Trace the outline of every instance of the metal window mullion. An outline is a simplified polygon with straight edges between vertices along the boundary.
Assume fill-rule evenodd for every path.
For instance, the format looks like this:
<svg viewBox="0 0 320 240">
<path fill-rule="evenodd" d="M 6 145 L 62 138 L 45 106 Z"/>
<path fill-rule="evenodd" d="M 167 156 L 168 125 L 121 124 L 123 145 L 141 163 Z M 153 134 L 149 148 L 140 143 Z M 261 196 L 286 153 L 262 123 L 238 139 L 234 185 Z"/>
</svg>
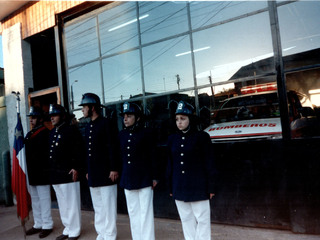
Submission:
<svg viewBox="0 0 320 240">
<path fill-rule="evenodd" d="M 97 14 L 96 19 L 96 28 L 98 44 L 99 55 L 99 59 L 100 75 L 101 84 L 102 92 L 101 90 L 102 98 L 102 104 L 105 104 L 105 100 L 104 87 L 104 79 L 103 70 L 102 61 L 101 44 L 100 34 L 99 23 L 99 17 Z"/>
<path fill-rule="evenodd" d="M 146 108 L 145 89 L 144 69 L 143 64 L 142 47 L 141 32 L 139 16 L 139 2 L 136 2 L 136 8 L 137 26 L 138 35 L 139 47 L 139 53 L 140 63 L 141 77 L 142 91 L 143 99 L 144 112 L 146 112 Z"/>
<path fill-rule="evenodd" d="M 192 32 L 191 15 L 190 8 L 190 4 L 191 3 L 187 2 L 187 15 L 188 19 L 189 35 L 190 42 L 191 54 L 192 67 L 194 84 L 195 92 L 195 101 L 196 113 L 199 117 L 200 113 L 199 103 L 198 92 L 196 75 L 196 70 L 194 52 L 193 36 Z"/>
<path fill-rule="evenodd" d="M 60 53 L 60 40 L 59 27 L 57 26 L 54 27 L 55 39 L 56 56 L 57 66 L 58 84 L 61 89 L 61 93 L 62 91 L 62 64 L 61 57 L 62 57 Z M 64 100 L 64 97 L 62 93 L 61 95 L 61 102 L 65 101 Z M 68 74 L 67 75 L 68 77 Z"/>
<path fill-rule="evenodd" d="M 280 112 L 280 116 L 282 129 L 282 135 L 284 140 L 288 140 L 291 139 L 291 132 L 289 118 L 288 101 L 287 99 L 285 74 L 282 53 L 281 39 L 280 37 L 279 22 L 278 18 L 277 5 L 275 1 L 268 1 L 269 14 L 272 38 L 274 57 L 276 74 L 277 78 L 277 85 L 279 101 Z"/>
<path fill-rule="evenodd" d="M 70 102 L 68 97 L 70 94 L 68 86 L 69 79 L 69 75 L 67 73 L 68 66 L 67 59 L 66 46 L 64 30 L 63 23 L 62 21 L 58 16 L 56 20 L 57 24 L 54 28 L 55 39 L 56 55 L 57 65 L 58 83 L 60 90 L 60 95 L 61 105 L 65 107 L 68 110 L 70 110 Z"/>
<path fill-rule="evenodd" d="M 250 13 L 245 14 L 235 17 L 222 21 L 205 26 L 194 29 L 191 29 L 192 33 L 193 33 L 216 27 L 227 23 L 235 21 L 255 15 L 268 11 L 268 8 L 264 8 Z M 190 28 L 188 31 L 177 34 L 167 37 L 163 38 L 150 42 L 142 44 L 140 43 L 142 48 L 145 47 L 170 40 L 180 37 L 185 36 L 190 33 Z M 106 55 L 105 55 L 101 58 L 104 59 L 119 55 L 127 52 L 132 51 L 139 49 L 140 45 L 139 47 L 135 47 L 110 54 Z M 74 68 L 88 64 L 97 60 L 97 58 L 89 61 L 84 62 L 71 66 L 70 67 L 70 68 Z M 291 2 L 285 2 L 283 3 L 278 3 L 278 6 L 282 6 Z M 138 21 L 139 23 L 139 18 Z"/>
</svg>

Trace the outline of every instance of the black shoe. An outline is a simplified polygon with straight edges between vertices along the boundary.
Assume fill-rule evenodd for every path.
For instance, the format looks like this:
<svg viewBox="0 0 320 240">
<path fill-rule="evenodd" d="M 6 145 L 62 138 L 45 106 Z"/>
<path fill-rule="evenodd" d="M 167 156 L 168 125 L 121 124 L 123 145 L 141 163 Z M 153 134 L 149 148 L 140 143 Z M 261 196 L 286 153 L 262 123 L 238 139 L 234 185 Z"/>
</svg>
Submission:
<svg viewBox="0 0 320 240">
<path fill-rule="evenodd" d="M 69 237 L 68 240 L 77 240 L 80 236 L 80 235 L 77 237 Z"/>
<path fill-rule="evenodd" d="M 52 231 L 52 229 L 42 229 L 42 230 L 39 235 L 39 238 L 44 238 L 48 236 Z"/>
<path fill-rule="evenodd" d="M 63 240 L 68 238 L 68 235 L 63 235 L 63 234 L 59 236 L 55 239 L 58 240 Z"/>
<path fill-rule="evenodd" d="M 69 237 L 68 240 L 76 240 L 81 236 L 76 236 L 78 237 Z"/>
<path fill-rule="evenodd" d="M 32 235 L 40 232 L 42 229 L 40 229 L 32 227 L 32 228 L 27 231 L 26 230 L 26 235 Z"/>
</svg>

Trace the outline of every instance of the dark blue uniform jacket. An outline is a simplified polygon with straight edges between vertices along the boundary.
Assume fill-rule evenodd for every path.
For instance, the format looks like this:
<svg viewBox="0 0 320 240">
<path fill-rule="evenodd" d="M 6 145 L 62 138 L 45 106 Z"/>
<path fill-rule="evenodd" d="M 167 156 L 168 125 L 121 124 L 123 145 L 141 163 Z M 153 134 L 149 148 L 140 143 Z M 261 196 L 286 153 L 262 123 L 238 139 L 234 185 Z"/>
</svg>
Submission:
<svg viewBox="0 0 320 240">
<path fill-rule="evenodd" d="M 130 190 L 139 189 L 147 187 L 152 186 L 153 180 L 157 180 L 155 165 L 156 167 L 156 139 L 154 134 L 151 129 L 146 128 L 139 126 L 132 127 L 134 128 L 121 130 L 119 136 L 120 146 L 121 150 L 122 166 L 122 171 L 120 183 L 120 187 Z"/>
<path fill-rule="evenodd" d="M 168 137 L 168 145 L 169 155 L 167 171 L 167 176 L 169 187 L 174 199 L 187 202 L 205 200 L 209 199 L 209 194 L 214 192 L 214 183 L 215 171 L 211 154 L 211 141 L 209 135 L 202 131 L 194 131 L 190 130 L 186 133 L 179 132 Z"/>
<path fill-rule="evenodd" d="M 50 185 L 49 172 L 49 163 L 48 158 L 49 146 L 48 142 L 49 138 L 49 129 L 41 125 L 28 132 L 25 138 L 26 159 L 28 175 L 29 183 L 31 185 Z"/>
<path fill-rule="evenodd" d="M 83 139 L 79 131 L 76 126 L 64 123 L 58 127 L 54 127 L 50 132 L 49 142 L 50 144 L 50 150 L 49 155 L 51 174 L 51 184 L 60 184 L 73 182 L 72 178 L 72 174 L 68 174 L 72 168 L 79 172 L 83 169 L 85 156 Z"/>
<path fill-rule="evenodd" d="M 100 116 L 93 121 L 91 121 L 87 124 L 85 133 L 87 160 L 88 186 L 93 187 L 106 186 L 116 184 L 116 182 L 112 182 L 109 176 L 111 171 L 119 171 L 119 149 L 116 145 L 116 141 L 117 137 L 116 132 L 114 128 L 112 128 L 111 122 L 106 118 Z"/>
</svg>

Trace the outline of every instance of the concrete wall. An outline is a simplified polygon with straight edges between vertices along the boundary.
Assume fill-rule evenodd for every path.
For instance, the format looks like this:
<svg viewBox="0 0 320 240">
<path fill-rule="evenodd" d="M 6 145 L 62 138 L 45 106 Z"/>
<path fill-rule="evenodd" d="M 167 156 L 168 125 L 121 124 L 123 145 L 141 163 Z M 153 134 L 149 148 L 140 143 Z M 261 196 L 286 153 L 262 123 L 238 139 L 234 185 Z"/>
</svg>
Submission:
<svg viewBox="0 0 320 240">
<path fill-rule="evenodd" d="M 7 119 L 6 112 L 5 97 L 0 97 L 0 152 L 0 203 L 4 202 L 6 205 L 10 205 L 12 202 L 12 195 L 10 195 L 11 191 L 10 186 L 10 175 L 8 170 L 10 170 L 10 167 L 8 159 L 9 155 L 9 149 L 8 136 Z"/>
<path fill-rule="evenodd" d="M 14 131 L 17 121 L 17 103 L 16 98 L 12 93 L 12 91 L 18 92 L 19 90 L 21 99 L 20 106 L 20 110 L 22 123 L 24 131 L 24 135 L 28 131 L 29 127 L 26 115 L 29 109 L 28 102 L 28 89 L 33 87 L 32 72 L 32 64 L 30 44 L 26 41 L 22 40 L 21 29 L 21 24 L 19 23 L 3 31 L 2 37 L 4 66 L 5 72 L 4 79 L 5 77 L 5 82 L 6 110 L 8 125 L 9 149 L 13 149 Z M 12 156 L 12 150 L 11 152 L 11 158 Z"/>
<path fill-rule="evenodd" d="M 8 138 L 7 123 L 6 110 L 5 97 L 0 97 L 0 131 L 1 135 L 0 140 L 0 153 L 1 155 L 4 151 L 8 151 L 9 149 Z"/>
</svg>

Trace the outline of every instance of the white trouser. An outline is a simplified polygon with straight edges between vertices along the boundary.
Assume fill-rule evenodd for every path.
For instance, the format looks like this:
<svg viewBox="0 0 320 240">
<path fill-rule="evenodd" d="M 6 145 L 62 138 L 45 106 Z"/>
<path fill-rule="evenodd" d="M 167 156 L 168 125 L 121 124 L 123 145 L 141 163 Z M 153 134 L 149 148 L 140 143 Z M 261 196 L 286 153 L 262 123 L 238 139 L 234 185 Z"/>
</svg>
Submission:
<svg viewBox="0 0 320 240">
<path fill-rule="evenodd" d="M 51 200 L 50 185 L 38 185 L 34 186 L 30 185 L 29 192 L 31 197 L 32 205 L 32 209 L 33 213 L 34 223 L 33 227 L 39 229 L 52 229 L 53 227 L 53 222 L 51 214 Z"/>
<path fill-rule="evenodd" d="M 210 205 L 209 200 L 190 202 L 186 202 L 175 200 L 176 204 L 182 224 L 184 236 L 186 240 L 211 240 L 211 233 L 210 210 Z"/>
<path fill-rule="evenodd" d="M 154 223 L 153 200 L 153 191 L 151 187 L 141 189 L 135 190 L 129 190 L 125 189 L 125 193 L 128 211 L 130 220 L 131 234 L 133 240 L 155 240 Z"/>
<path fill-rule="evenodd" d="M 96 240 L 116 240 L 117 232 L 116 222 L 117 216 L 117 185 L 115 184 L 110 186 L 96 187 L 90 187 L 90 191 L 94 210 L 95 214 L 95 228 L 98 234 Z"/>
<path fill-rule="evenodd" d="M 60 215 L 62 223 L 64 226 L 63 234 L 72 237 L 76 237 L 80 235 L 81 229 L 81 208 L 80 203 L 81 205 L 80 194 L 80 182 L 71 182 L 73 183 L 59 184 L 53 185 L 56 195 L 59 208 Z"/>
</svg>

